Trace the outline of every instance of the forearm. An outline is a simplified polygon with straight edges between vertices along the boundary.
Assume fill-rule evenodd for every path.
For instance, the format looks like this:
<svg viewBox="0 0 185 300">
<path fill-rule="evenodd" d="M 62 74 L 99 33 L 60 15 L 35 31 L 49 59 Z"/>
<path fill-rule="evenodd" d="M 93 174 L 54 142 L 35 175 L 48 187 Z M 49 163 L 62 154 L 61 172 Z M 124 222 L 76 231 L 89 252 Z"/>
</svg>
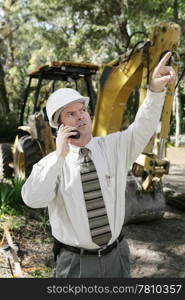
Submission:
<svg viewBox="0 0 185 300">
<path fill-rule="evenodd" d="M 49 203 L 51 201 L 55 198 L 58 184 L 61 177 L 61 173 L 64 160 L 63 158 L 57 158 L 56 155 L 53 155 L 51 160 L 49 156 L 49 158 L 44 158 L 36 164 L 35 164 L 29 177 L 24 184 L 22 188 L 22 197 L 24 202 L 29 206 L 35 208 L 46 207 Z"/>
<path fill-rule="evenodd" d="M 165 95 L 165 91 L 160 93 L 154 93 L 148 90 L 147 92 L 147 96 L 143 103 L 139 109 L 134 122 L 129 126 L 128 131 L 128 158 L 131 164 L 143 150 L 146 145 L 149 141 L 152 136 L 155 132 L 159 123 L 164 102 Z"/>
</svg>

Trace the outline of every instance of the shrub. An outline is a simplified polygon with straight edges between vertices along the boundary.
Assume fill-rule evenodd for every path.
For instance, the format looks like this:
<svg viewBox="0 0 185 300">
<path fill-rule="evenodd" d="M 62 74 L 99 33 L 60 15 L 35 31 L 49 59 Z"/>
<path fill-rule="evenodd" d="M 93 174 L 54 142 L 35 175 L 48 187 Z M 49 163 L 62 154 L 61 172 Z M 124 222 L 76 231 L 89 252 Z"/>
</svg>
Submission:
<svg viewBox="0 0 185 300">
<path fill-rule="evenodd" d="M 21 190 L 23 183 L 23 181 L 19 179 L 15 178 L 12 179 L 12 180 L 5 182 L 7 181 L 0 182 L 0 214 L 19 215 L 23 212 L 24 203 L 23 203 L 21 195 Z"/>
</svg>

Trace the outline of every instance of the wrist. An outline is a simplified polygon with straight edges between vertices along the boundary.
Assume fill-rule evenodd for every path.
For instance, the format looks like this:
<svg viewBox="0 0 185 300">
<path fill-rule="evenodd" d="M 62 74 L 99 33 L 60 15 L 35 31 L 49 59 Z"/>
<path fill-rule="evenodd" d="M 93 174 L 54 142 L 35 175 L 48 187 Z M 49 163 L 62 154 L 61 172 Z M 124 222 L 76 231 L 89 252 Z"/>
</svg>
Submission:
<svg viewBox="0 0 185 300">
<path fill-rule="evenodd" d="M 66 154 L 65 156 L 63 153 L 59 152 L 56 150 L 55 153 L 57 158 L 57 160 L 64 159 L 65 159 Z"/>
<path fill-rule="evenodd" d="M 148 88 L 151 92 L 156 93 L 161 93 L 165 91 L 167 89 L 165 87 L 161 89 L 158 89 L 152 88 L 149 84 Z"/>
</svg>

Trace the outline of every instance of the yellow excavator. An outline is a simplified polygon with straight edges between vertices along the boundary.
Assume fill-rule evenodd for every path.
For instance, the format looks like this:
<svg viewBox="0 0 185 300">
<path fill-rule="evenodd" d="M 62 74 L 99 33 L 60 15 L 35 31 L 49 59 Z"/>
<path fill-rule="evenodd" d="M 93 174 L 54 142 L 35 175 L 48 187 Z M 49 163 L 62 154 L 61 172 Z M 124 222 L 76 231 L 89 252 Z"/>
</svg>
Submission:
<svg viewBox="0 0 185 300">
<path fill-rule="evenodd" d="M 179 25 L 172 23 L 162 23 L 154 26 L 151 36 L 143 42 L 139 42 L 125 53 L 113 61 L 106 65 L 102 66 L 91 64 L 66 61 L 57 61 L 48 63 L 29 73 L 29 78 L 28 85 L 25 91 L 25 96 L 21 104 L 22 107 L 20 119 L 20 124 L 13 147 L 13 167 L 15 176 L 23 179 L 28 177 L 35 163 L 50 152 L 55 150 L 55 144 L 56 132 L 49 127 L 44 104 L 50 93 L 57 88 L 64 86 L 74 87 L 82 93 L 87 95 L 90 99 L 89 111 L 93 121 L 93 136 L 101 136 L 124 129 L 129 125 L 126 115 L 126 111 L 129 111 L 128 105 L 134 91 L 138 91 L 139 97 L 135 97 L 137 101 L 133 104 L 135 113 L 142 103 L 146 95 L 147 86 L 150 81 L 153 70 L 162 57 L 167 51 L 171 51 L 172 55 L 170 63 L 177 72 L 179 61 L 179 54 L 178 49 L 180 41 L 180 29 Z M 169 162 L 166 158 L 165 153 L 171 115 L 172 103 L 174 97 L 175 87 L 175 83 L 168 86 L 159 128 L 156 134 L 145 148 L 143 152 L 134 163 L 127 176 L 126 199 L 126 214 L 125 223 L 129 223 L 147 221 L 162 217 L 164 212 L 165 202 L 162 185 L 162 175 L 169 173 Z M 93 87 L 94 77 L 97 77 L 100 73 L 100 87 L 97 97 Z M 9 162 L 3 165 L 3 171 L 6 176 L 6 168 L 11 162 Z"/>
<path fill-rule="evenodd" d="M 150 39 L 139 49 L 136 47 L 127 54 L 122 56 L 105 66 L 100 81 L 102 82 L 94 116 L 93 125 L 93 133 L 98 136 L 108 134 L 120 130 L 124 120 L 124 114 L 127 102 L 131 93 L 139 83 L 139 106 L 144 101 L 146 94 L 147 86 L 150 81 L 153 70 L 162 57 L 167 51 L 171 51 L 173 55 L 170 63 L 177 73 L 180 58 L 178 50 L 180 40 L 180 29 L 179 25 L 172 23 L 162 23 L 155 26 Z M 169 173 L 169 162 L 166 157 L 166 140 L 168 137 L 171 114 L 172 106 L 175 90 L 175 84 L 168 86 L 166 96 L 158 131 L 145 148 L 143 152 L 134 163 L 131 171 L 127 177 L 126 200 L 126 216 L 125 221 L 126 223 L 151 220 L 162 216 L 164 212 L 165 201 L 162 189 L 162 176 Z"/>
</svg>

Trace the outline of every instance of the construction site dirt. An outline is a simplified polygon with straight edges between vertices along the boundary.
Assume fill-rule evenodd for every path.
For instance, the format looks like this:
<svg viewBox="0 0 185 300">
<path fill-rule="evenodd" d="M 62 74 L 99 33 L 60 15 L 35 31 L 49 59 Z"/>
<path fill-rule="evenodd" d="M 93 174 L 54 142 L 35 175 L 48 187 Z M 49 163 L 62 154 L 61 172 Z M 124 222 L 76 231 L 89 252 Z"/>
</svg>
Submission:
<svg viewBox="0 0 185 300">
<path fill-rule="evenodd" d="M 125 225 L 125 234 L 130 247 L 131 257 L 131 276 L 135 278 L 185 278 L 185 210 L 176 207 L 171 205 L 176 196 L 185 201 L 185 148 L 173 148 L 168 149 L 168 155 L 171 162 L 169 174 L 163 177 L 164 192 L 166 196 L 166 201 L 165 212 L 162 218 L 157 220 L 142 223 Z M 22 217 L 24 225 L 23 230 L 13 230 L 12 234 L 12 238 L 19 248 L 20 260 L 20 264 L 23 271 L 23 277 L 53 277 L 53 269 L 55 265 L 52 252 L 53 240 L 50 232 L 40 227 L 40 223 L 32 218 L 28 220 L 26 216 Z M 14 271 L 11 267 L 12 263 L 7 251 L 1 247 L 0 256 L 0 278 L 15 277 Z M 168 195 L 170 195 L 170 201 L 168 201 Z"/>
</svg>

